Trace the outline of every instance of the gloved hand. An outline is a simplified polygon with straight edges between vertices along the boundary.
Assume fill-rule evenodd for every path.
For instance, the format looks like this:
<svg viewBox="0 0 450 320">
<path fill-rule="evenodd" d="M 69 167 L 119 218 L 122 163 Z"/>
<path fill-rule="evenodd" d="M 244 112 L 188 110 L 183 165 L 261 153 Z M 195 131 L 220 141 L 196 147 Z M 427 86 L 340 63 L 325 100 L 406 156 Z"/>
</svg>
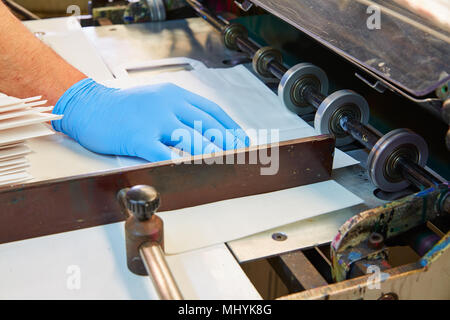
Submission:
<svg viewBox="0 0 450 320">
<path fill-rule="evenodd" d="M 248 138 L 238 125 L 216 104 L 206 99 L 172 84 L 163 84 L 146 86 L 129 89 L 118 89 L 108 88 L 95 82 L 91 79 L 84 79 L 70 87 L 58 101 L 53 111 L 54 114 L 63 114 L 64 118 L 52 122 L 54 129 L 64 133 L 73 138 L 86 148 L 97 153 L 116 155 L 136 156 L 153 162 L 172 159 L 178 156 L 167 146 L 172 146 L 194 155 L 215 151 L 232 149 L 249 145 Z M 188 133 L 189 137 L 180 138 L 180 128 L 183 133 Z M 177 140 L 172 142 L 173 133 Z M 217 139 L 221 134 L 223 138 Z"/>
</svg>

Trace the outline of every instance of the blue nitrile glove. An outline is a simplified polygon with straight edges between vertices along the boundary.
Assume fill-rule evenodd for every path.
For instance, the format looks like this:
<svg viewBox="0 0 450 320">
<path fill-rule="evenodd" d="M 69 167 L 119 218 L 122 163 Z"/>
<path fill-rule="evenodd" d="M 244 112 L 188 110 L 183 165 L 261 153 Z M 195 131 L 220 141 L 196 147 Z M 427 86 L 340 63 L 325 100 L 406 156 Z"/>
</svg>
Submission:
<svg viewBox="0 0 450 320">
<path fill-rule="evenodd" d="M 224 150 L 242 147 L 249 145 L 248 138 L 236 123 L 216 104 L 206 99 L 172 84 L 162 84 L 145 86 L 128 89 L 118 89 L 108 88 L 95 82 L 91 79 L 84 79 L 74 85 L 66 91 L 58 101 L 53 111 L 54 114 L 63 114 L 64 118 L 52 122 L 54 129 L 64 133 L 73 138 L 86 148 L 92 151 L 103 154 L 137 156 L 153 162 L 177 158 L 168 146 L 172 146 L 194 155 L 220 150 L 217 146 Z M 179 130 L 189 133 L 189 139 L 181 138 Z M 178 140 L 172 141 L 173 132 Z M 216 138 L 221 135 L 225 138 Z"/>
</svg>

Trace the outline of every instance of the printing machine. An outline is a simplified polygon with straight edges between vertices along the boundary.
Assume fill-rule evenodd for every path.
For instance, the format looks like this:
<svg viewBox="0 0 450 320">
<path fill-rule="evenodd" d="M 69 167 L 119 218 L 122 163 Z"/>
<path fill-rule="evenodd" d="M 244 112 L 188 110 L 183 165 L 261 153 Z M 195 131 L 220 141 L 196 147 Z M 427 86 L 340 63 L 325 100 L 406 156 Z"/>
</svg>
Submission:
<svg viewBox="0 0 450 320">
<path fill-rule="evenodd" d="M 448 25 L 417 12 L 400 1 L 336 0 L 247 0 L 235 1 L 233 12 L 213 12 L 204 1 L 187 0 L 192 18 L 165 21 L 166 13 L 161 1 L 148 1 L 154 22 L 112 25 L 102 20 L 101 26 L 84 27 L 83 32 L 108 66 L 142 58 L 154 60 L 181 55 L 201 61 L 207 66 L 224 68 L 242 64 L 277 94 L 285 107 L 313 125 L 320 136 L 314 139 L 291 142 L 280 146 L 281 165 L 285 167 L 274 180 L 266 181 L 247 168 L 214 167 L 208 177 L 198 178 L 203 166 L 184 167 L 183 177 L 191 182 L 183 186 L 185 197 L 178 197 L 180 173 L 169 165 L 149 165 L 130 169 L 10 187 L 1 189 L 0 247 L 22 240 L 24 244 L 52 234 L 70 234 L 75 230 L 105 225 L 125 220 L 126 259 L 129 269 L 120 272 L 150 276 L 155 296 L 164 299 L 201 298 L 328 299 L 450 299 L 449 170 L 449 76 L 450 36 Z M 292 172 L 300 168 L 299 156 L 311 160 L 311 170 L 327 175 L 364 200 L 363 204 L 229 242 L 219 253 L 206 250 L 182 257 L 165 256 L 162 244 L 163 227 L 157 210 L 168 210 L 288 188 L 301 183 L 292 179 Z M 332 171 L 330 163 L 334 145 L 361 162 L 357 165 Z M 164 30 L 185 30 L 185 35 L 177 38 L 185 52 L 171 52 Z M 57 27 L 55 22 L 42 20 L 25 23 L 34 32 L 50 32 Z M 365 21 L 380 9 L 381 28 L 370 29 Z M 227 279 L 207 278 L 219 269 L 218 264 L 226 265 Z M 194 274 L 179 267 L 204 270 L 205 279 L 191 279 Z M 208 187 L 219 175 L 224 185 L 208 193 Z M 76 204 L 81 197 L 89 200 L 81 213 Z M 145 298 L 134 285 L 132 298 Z M 145 40 L 150 35 L 159 39 L 157 46 Z M 97 68 L 96 64 L 78 60 L 86 68 Z M 299 178 L 302 184 L 314 183 L 309 176 Z M 26 212 L 31 206 L 40 213 L 31 217 Z M 191 281 L 191 290 L 184 289 L 182 281 Z M 149 169 L 153 174 L 153 178 L 142 178 Z M 246 189 L 239 186 L 242 179 L 247 179 Z M 288 156 L 293 147 L 296 157 Z M 169 177 L 163 184 L 159 176 Z M 374 267 L 381 272 L 375 278 Z M 72 63 L 77 65 L 77 57 L 73 57 Z M 248 154 L 249 150 L 233 151 Z M 49 204 L 45 199 L 56 199 Z"/>
</svg>

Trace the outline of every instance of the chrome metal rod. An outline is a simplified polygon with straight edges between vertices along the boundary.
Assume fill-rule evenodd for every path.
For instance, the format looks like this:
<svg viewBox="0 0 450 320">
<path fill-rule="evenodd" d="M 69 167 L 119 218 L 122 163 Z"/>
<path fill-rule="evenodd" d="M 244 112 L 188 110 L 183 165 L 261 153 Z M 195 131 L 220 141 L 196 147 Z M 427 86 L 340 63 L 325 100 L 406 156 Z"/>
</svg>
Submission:
<svg viewBox="0 0 450 320">
<path fill-rule="evenodd" d="M 404 157 L 400 157 L 397 161 L 398 168 L 401 172 L 402 176 L 418 188 L 429 188 L 438 185 L 442 183 L 439 179 L 435 177 L 428 171 L 409 159 Z"/>
<path fill-rule="evenodd" d="M 280 80 L 281 80 L 284 75 L 288 70 L 284 65 L 279 62 L 275 60 L 272 60 L 268 65 L 268 69 L 274 76 Z"/>
<path fill-rule="evenodd" d="M 308 85 L 303 88 L 303 89 L 301 93 L 303 98 L 310 104 L 315 108 L 318 109 L 320 105 L 326 98 L 326 97 L 313 86 L 309 85 Z"/>
<path fill-rule="evenodd" d="M 203 4 L 196 0 L 186 0 L 186 1 L 197 13 L 201 17 L 208 22 L 215 28 L 221 32 L 223 31 L 227 24 L 222 20 L 218 19 L 217 17 L 206 8 L 203 5 Z"/>
<path fill-rule="evenodd" d="M 380 136 L 378 135 L 366 126 L 365 126 L 358 121 L 352 118 L 347 116 L 343 116 L 340 120 L 340 125 L 344 131 L 348 133 L 355 139 L 365 146 L 367 149 L 371 150 L 375 145 L 380 138 Z"/>
<path fill-rule="evenodd" d="M 183 300 L 183 297 L 167 264 L 165 257 L 160 245 L 155 242 L 145 242 L 140 248 L 140 255 L 150 278 L 161 300 Z"/>
<path fill-rule="evenodd" d="M 236 39 L 236 43 L 239 49 L 244 52 L 248 54 L 251 57 L 253 57 L 260 48 L 260 46 L 259 46 L 247 39 L 244 39 L 240 37 L 237 37 Z"/>
<path fill-rule="evenodd" d="M 198 13 L 198 15 L 208 22 L 214 27 L 221 32 L 222 32 L 227 25 L 227 23 L 220 19 L 211 12 L 200 3 L 196 0 L 186 0 L 189 5 Z M 236 36 L 236 44 L 239 49 L 247 54 L 252 58 L 261 47 L 252 41 L 245 37 Z M 269 62 L 268 69 L 276 78 L 281 79 L 288 69 L 277 61 Z"/>
</svg>

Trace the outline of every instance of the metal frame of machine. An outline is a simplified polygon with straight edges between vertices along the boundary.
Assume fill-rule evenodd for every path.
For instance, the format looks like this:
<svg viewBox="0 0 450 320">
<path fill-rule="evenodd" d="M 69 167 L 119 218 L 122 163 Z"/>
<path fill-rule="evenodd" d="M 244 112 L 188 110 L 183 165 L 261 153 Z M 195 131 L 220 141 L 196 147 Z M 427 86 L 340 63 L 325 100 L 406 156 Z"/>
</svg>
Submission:
<svg viewBox="0 0 450 320">
<path fill-rule="evenodd" d="M 145 166 L 120 171 L 35 184 L 0 190 L 0 201 L 3 213 L 0 217 L 0 243 L 23 239 L 128 219 L 126 228 L 128 263 L 130 270 L 138 274 L 149 273 L 162 298 L 177 299 L 183 298 L 164 261 L 162 237 L 162 228 L 155 213 L 159 206 L 159 192 L 164 199 L 160 210 L 169 210 L 237 197 L 273 191 L 331 178 L 332 151 L 335 145 L 342 146 L 357 141 L 368 150 L 367 173 L 373 184 L 385 192 L 400 191 L 411 185 L 421 190 L 407 197 L 363 211 L 344 223 L 331 244 L 329 254 L 315 248 L 328 264 L 333 278 L 330 282 L 305 256 L 300 249 L 272 257 L 272 264 L 282 278 L 297 282 L 302 291 L 285 296 L 280 299 L 379 299 L 450 298 L 450 283 L 442 276 L 450 267 L 450 246 L 449 233 L 445 234 L 433 224 L 435 220 L 448 219 L 450 203 L 448 183 L 427 168 L 428 150 L 423 138 L 407 129 L 396 129 L 382 137 L 368 125 L 370 108 L 365 99 L 354 91 L 342 90 L 329 94 L 328 76 L 320 67 L 304 62 L 288 68 L 283 64 L 281 52 L 271 47 L 262 47 L 248 37 L 248 31 L 241 25 L 219 19 L 197 0 L 186 0 L 201 16 L 220 32 L 227 50 L 240 50 L 252 60 L 253 70 L 263 78 L 271 77 L 279 80 L 278 94 L 282 104 L 300 116 L 315 112 L 314 124 L 321 136 L 280 143 L 280 172 L 274 176 L 261 176 L 255 173 L 261 166 L 205 165 L 192 165 L 169 163 Z M 435 231 L 419 261 L 393 268 L 390 262 L 390 242 L 424 225 Z M 229 152 L 234 156 L 242 155 L 247 158 L 254 149 Z M 218 158 L 224 159 L 227 154 L 195 157 L 191 160 Z M 42 215 L 26 215 L 26 209 L 33 205 Z M 380 272 L 377 279 L 370 274 L 370 267 L 376 267 Z M 247 179 L 247 187 L 242 189 L 236 179 Z M 240 1 L 240 6 L 247 10 L 250 3 Z M 143 183 L 155 188 L 138 187 L 129 188 Z M 50 193 L 55 200 L 43 203 Z M 65 220 L 61 220 L 60 211 L 65 211 Z M 304 172 L 306 162 L 311 171 Z"/>
</svg>

